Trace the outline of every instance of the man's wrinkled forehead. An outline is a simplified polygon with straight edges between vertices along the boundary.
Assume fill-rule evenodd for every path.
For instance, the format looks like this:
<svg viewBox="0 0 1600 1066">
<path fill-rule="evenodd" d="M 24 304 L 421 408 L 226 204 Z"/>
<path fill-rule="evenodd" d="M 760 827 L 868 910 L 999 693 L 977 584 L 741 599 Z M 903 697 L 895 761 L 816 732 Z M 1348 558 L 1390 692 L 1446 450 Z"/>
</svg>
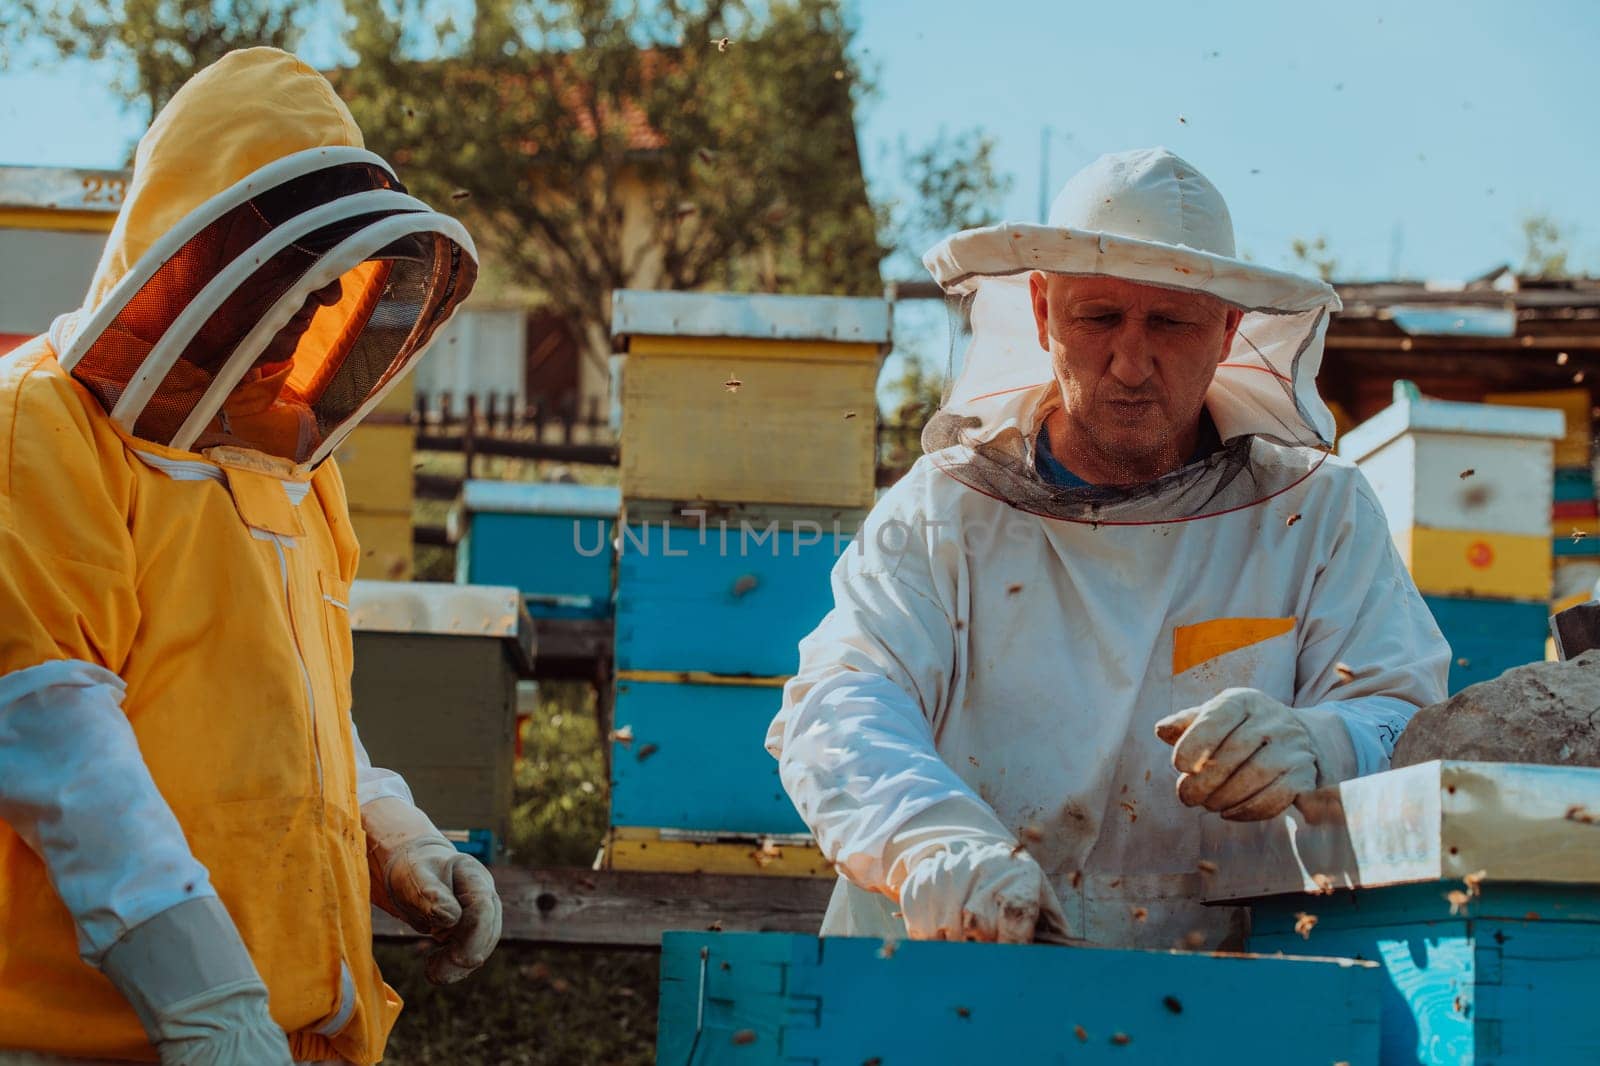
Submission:
<svg viewBox="0 0 1600 1066">
<path fill-rule="evenodd" d="M 1191 290 L 1177 289 L 1101 275 L 1074 275 L 1040 272 L 1045 280 L 1051 305 L 1059 304 L 1069 309 L 1091 306 L 1126 308 L 1142 308 L 1205 317 L 1222 317 L 1231 306 L 1216 296 Z"/>
</svg>

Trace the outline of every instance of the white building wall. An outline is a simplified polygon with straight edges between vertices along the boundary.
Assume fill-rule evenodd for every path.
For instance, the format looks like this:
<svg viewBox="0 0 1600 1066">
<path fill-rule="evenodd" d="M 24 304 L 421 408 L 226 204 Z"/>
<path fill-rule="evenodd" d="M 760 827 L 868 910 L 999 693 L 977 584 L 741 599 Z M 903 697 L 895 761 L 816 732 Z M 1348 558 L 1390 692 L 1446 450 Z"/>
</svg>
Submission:
<svg viewBox="0 0 1600 1066">
<path fill-rule="evenodd" d="M 492 393 L 503 403 L 507 393 L 516 395 L 518 404 L 524 403 L 524 367 L 526 312 L 519 309 L 477 309 L 464 307 L 440 332 L 426 356 L 419 362 L 415 375 L 417 394 L 427 397 L 431 408 L 437 406 L 439 396 L 449 392 L 453 411 L 464 411 L 467 395 L 476 395 L 482 407 Z"/>
</svg>

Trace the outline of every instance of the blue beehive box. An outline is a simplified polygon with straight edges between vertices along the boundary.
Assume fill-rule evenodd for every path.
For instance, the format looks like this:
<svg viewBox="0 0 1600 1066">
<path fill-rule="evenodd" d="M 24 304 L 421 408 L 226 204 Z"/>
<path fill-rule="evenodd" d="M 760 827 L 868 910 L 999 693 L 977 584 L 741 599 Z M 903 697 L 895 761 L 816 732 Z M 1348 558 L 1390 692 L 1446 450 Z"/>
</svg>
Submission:
<svg viewBox="0 0 1600 1066">
<path fill-rule="evenodd" d="M 1550 608 L 1542 602 L 1423 596 L 1452 651 L 1448 682 L 1449 693 L 1453 694 L 1472 684 L 1495 678 L 1508 669 L 1544 660 Z"/>
<path fill-rule="evenodd" d="M 887 946 L 876 940 L 769 933 L 667 933 L 663 940 L 657 1062 L 663 1066 L 929 1064 L 1047 1063 L 1100 1064 L 1162 1063 L 1360 1066 L 1377 1062 L 1380 974 L 1369 962 L 979 943 L 907 942 Z"/>
<path fill-rule="evenodd" d="M 1252 904 L 1251 951 L 1318 952 L 1378 962 L 1384 972 L 1381 1061 L 1386 1064 L 1569 1063 L 1600 1061 L 1600 1014 L 1587 1003 L 1600 988 L 1600 856 L 1594 824 L 1600 813 L 1600 769 L 1449 761 L 1426 763 L 1343 783 L 1339 801 L 1315 805 L 1323 812 L 1313 824 L 1297 808 L 1268 823 L 1244 824 L 1207 819 L 1204 852 L 1216 871 L 1205 876 L 1208 901 Z"/>
<path fill-rule="evenodd" d="M 805 834 L 807 830 L 781 786 L 777 762 L 762 749 L 763 736 L 781 701 L 781 688 L 769 685 L 622 680 L 617 681 L 614 711 L 615 732 L 611 760 L 611 825 L 762 835 Z"/>
<path fill-rule="evenodd" d="M 793 509 L 755 514 L 732 507 L 689 521 L 677 512 L 669 523 L 665 512 L 643 511 L 631 500 L 619 543 L 616 613 L 616 664 L 618 672 L 644 670 L 691 670 L 730 676 L 780 677 L 793 674 L 798 665 L 798 642 L 817 625 L 834 604 L 828 575 L 841 554 L 849 550 L 862 513 L 850 510 Z"/>
<path fill-rule="evenodd" d="M 522 591 L 530 615 L 535 618 L 605 618 L 610 616 L 615 527 L 621 504 L 620 491 L 613 487 L 567 484 L 469 480 L 464 487 L 462 501 L 451 517 L 460 534 L 457 556 L 457 582 L 472 584 L 511 585 Z"/>
<path fill-rule="evenodd" d="M 1596 498 L 1596 489 L 1591 468 L 1586 467 L 1557 467 L 1554 471 L 1554 502 L 1565 502 L 1592 501 Z"/>
</svg>

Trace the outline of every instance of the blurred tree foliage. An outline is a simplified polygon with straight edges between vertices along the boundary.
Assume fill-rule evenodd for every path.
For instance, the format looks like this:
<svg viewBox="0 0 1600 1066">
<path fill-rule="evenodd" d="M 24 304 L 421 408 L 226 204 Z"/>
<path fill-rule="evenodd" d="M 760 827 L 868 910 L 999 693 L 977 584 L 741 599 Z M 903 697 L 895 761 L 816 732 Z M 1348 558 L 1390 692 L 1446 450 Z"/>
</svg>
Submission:
<svg viewBox="0 0 1600 1066">
<path fill-rule="evenodd" d="M 1552 279 L 1570 278 L 1574 272 L 1570 263 L 1571 229 L 1547 214 L 1532 214 L 1522 220 L 1521 227 L 1524 243 L 1524 258 L 1518 269 L 1521 276 Z"/>
<path fill-rule="evenodd" d="M 1001 203 L 1012 187 L 1012 177 L 998 173 L 994 167 L 995 138 L 976 126 L 953 134 L 941 129 L 933 139 L 915 150 L 902 140 L 897 147 L 901 186 L 910 195 L 880 205 L 880 220 L 886 244 L 905 261 L 900 266 L 914 274 L 920 273 L 920 255 L 935 243 L 952 232 L 999 223 Z"/>
<path fill-rule="evenodd" d="M 124 99 L 143 108 L 153 117 L 190 75 L 234 49 L 264 44 L 292 50 L 301 36 L 295 15 L 304 12 L 308 4 L 294 0 L 8 0 L 9 16 L 0 23 L 0 46 L 18 55 L 41 42 L 58 55 L 107 62 L 115 73 L 110 86 Z"/>
<path fill-rule="evenodd" d="M 878 206 L 884 244 L 892 249 L 890 262 L 897 275 L 922 276 L 920 255 L 943 237 L 960 230 L 999 223 L 1001 204 L 1012 185 L 1011 177 L 997 173 L 994 164 L 995 139 L 978 127 L 951 134 L 941 129 L 933 139 L 915 150 L 902 141 L 897 147 L 900 183 L 907 195 Z M 891 469 L 904 470 L 921 454 L 919 431 L 940 405 L 947 386 L 945 359 L 947 339 L 936 330 L 914 330 L 902 315 L 896 322 L 895 346 L 901 370 L 882 387 L 884 425 L 889 429 L 878 460 Z"/>
<path fill-rule="evenodd" d="M 464 24 L 446 18 L 423 43 L 413 31 L 431 5 L 425 0 L 345 0 L 353 24 L 345 39 L 357 61 L 337 78 L 374 148 L 392 157 L 432 199 L 453 204 L 497 262 L 586 333 L 591 353 L 607 351 L 610 291 L 624 286 L 861 294 L 876 292 L 881 252 L 859 162 L 853 124 L 858 73 L 847 52 L 852 32 L 837 0 L 776 0 L 758 5 L 729 0 L 475 0 Z"/>
<path fill-rule="evenodd" d="M 855 99 L 869 89 L 848 53 L 853 31 L 838 0 L 456 0 L 344 0 L 346 62 L 332 74 L 374 149 L 393 161 L 414 191 L 461 216 L 499 273 L 577 326 L 596 356 L 608 350 L 609 292 L 618 287 L 876 294 L 883 249 L 861 170 L 854 124 Z M 59 54 L 111 61 L 122 96 L 155 112 L 190 75 L 231 48 L 261 43 L 293 48 L 312 19 L 325 23 L 336 10 L 328 0 L 22 0 L 5 33 L 12 42 L 46 40 Z"/>
<path fill-rule="evenodd" d="M 1331 253 L 1326 237 L 1320 235 L 1314 238 L 1296 238 L 1291 241 L 1291 252 L 1295 266 L 1300 269 L 1309 270 L 1323 281 L 1332 281 L 1339 267 L 1338 259 Z"/>
</svg>

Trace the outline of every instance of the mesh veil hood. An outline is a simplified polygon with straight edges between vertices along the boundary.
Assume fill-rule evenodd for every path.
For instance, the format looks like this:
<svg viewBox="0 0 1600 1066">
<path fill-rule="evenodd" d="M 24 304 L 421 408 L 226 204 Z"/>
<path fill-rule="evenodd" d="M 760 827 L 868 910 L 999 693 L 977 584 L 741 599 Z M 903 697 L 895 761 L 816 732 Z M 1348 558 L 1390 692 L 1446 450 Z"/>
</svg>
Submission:
<svg viewBox="0 0 1600 1066">
<path fill-rule="evenodd" d="M 326 79 L 288 53 L 267 47 L 232 52 L 187 82 L 155 119 L 137 148 L 129 190 L 81 308 L 55 321 L 49 338 L 63 366 L 93 393 L 121 428 L 132 436 L 186 452 L 226 444 L 253 448 L 301 464 L 318 464 L 414 363 L 470 290 L 476 275 L 476 250 L 461 224 L 409 196 L 384 160 L 364 149 L 361 131 Z"/>
<path fill-rule="evenodd" d="M 1195 168 L 1164 148 L 1104 155 L 1068 181 L 1052 207 L 1048 225 L 1011 223 L 955 233 L 926 254 L 923 262 L 956 305 L 956 347 L 963 348 L 961 366 L 942 405 L 923 431 L 923 448 L 941 469 L 971 486 L 1025 510 L 1084 522 L 1137 523 L 1182 520 L 1238 509 L 1276 494 L 1307 476 L 1331 448 L 1335 424 L 1315 385 L 1329 317 L 1341 304 L 1328 283 L 1262 267 L 1235 257 L 1231 215 L 1218 190 Z M 1209 294 L 1243 311 L 1241 324 L 1205 398 L 1225 446 L 1212 456 L 1144 486 L 1057 489 L 1037 475 L 1032 441 L 1040 419 L 1058 401 L 1050 357 L 1039 345 L 1027 283 L 1032 272 L 1115 277 L 1144 284 Z"/>
</svg>

